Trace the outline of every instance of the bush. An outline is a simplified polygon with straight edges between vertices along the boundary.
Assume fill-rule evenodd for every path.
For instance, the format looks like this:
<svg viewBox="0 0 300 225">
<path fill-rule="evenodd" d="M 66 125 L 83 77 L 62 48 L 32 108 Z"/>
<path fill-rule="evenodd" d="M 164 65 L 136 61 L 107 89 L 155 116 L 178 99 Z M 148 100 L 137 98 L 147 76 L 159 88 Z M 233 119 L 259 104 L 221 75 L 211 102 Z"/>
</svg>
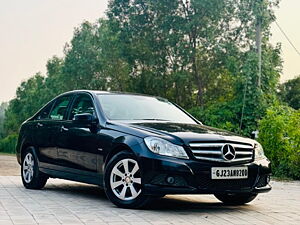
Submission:
<svg viewBox="0 0 300 225">
<path fill-rule="evenodd" d="M 300 179 L 300 110 L 295 110 L 287 106 L 277 105 L 279 106 L 274 106 L 268 109 L 266 115 L 259 123 L 259 142 L 263 145 L 265 152 L 266 156 L 271 160 L 274 175 L 280 177 L 289 177 L 295 179 Z"/>
<path fill-rule="evenodd" d="M 212 104 L 212 105 L 205 107 L 194 107 L 187 111 L 191 114 L 205 125 L 223 129 L 234 132 L 238 132 L 238 119 L 236 115 L 232 106 L 233 105 L 227 104 Z"/>
<path fill-rule="evenodd" d="M 17 141 L 18 135 L 16 134 L 11 134 L 6 137 L 0 140 L 0 152 L 9 153 L 15 153 L 15 149 Z"/>
</svg>

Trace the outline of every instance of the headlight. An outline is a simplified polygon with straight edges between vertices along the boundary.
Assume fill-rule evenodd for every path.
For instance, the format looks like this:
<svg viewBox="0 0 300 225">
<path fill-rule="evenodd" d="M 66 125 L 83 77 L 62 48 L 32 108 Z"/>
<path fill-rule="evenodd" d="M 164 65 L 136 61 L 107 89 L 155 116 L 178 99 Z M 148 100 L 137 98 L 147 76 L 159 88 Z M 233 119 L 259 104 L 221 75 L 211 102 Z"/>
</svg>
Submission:
<svg viewBox="0 0 300 225">
<path fill-rule="evenodd" d="M 257 159 L 261 159 L 265 158 L 264 152 L 262 147 L 261 144 L 260 145 L 257 141 L 254 145 L 255 149 L 255 158 Z"/>
<path fill-rule="evenodd" d="M 152 152 L 162 155 L 180 158 L 188 159 L 188 157 L 183 147 L 181 146 L 170 143 L 170 142 L 160 138 L 152 137 L 146 137 L 144 140 L 147 146 Z"/>
</svg>

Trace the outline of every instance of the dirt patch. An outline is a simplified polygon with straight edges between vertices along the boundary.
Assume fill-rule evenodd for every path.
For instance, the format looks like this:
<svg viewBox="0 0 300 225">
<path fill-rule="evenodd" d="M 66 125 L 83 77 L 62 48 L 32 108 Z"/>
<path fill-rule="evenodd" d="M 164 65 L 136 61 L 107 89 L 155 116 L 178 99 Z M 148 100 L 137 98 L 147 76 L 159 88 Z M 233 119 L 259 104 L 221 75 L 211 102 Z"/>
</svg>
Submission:
<svg viewBox="0 0 300 225">
<path fill-rule="evenodd" d="M 16 156 L 12 155 L 10 155 L 0 154 L 0 176 L 16 176 L 20 175 L 20 166 L 17 161 Z"/>
</svg>

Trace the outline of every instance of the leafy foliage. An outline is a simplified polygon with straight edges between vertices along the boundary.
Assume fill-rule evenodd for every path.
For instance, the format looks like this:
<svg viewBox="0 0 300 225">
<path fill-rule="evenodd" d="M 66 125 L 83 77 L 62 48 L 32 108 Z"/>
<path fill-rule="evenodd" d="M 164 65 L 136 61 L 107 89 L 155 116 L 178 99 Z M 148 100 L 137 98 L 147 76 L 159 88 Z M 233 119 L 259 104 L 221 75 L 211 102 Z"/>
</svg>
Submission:
<svg viewBox="0 0 300 225">
<path fill-rule="evenodd" d="M 110 3 L 108 15 L 112 28 L 124 44 L 120 46 L 123 56 L 130 66 L 134 86 L 129 90 L 139 92 L 163 96 L 168 98 L 185 107 L 191 108 L 200 106 L 201 110 L 210 108 L 212 104 L 216 104 L 215 109 L 221 103 L 226 102 L 235 106 L 234 111 L 240 119 L 244 98 L 244 91 L 246 91 L 246 97 L 245 114 L 241 126 L 244 134 L 249 134 L 257 125 L 257 120 L 261 118 L 267 107 L 274 100 L 270 96 L 274 95 L 281 68 L 280 54 L 280 46 L 272 46 L 268 44 L 269 34 L 269 26 L 273 19 L 272 7 L 276 6 L 278 1 L 235 1 L 231 0 L 221 1 L 204 0 L 184 1 L 128 0 L 130 1 L 116 0 Z M 255 28 L 257 16 L 263 19 L 263 55 L 264 61 L 262 79 L 262 92 L 257 90 L 257 55 L 255 47 Z M 241 122 L 234 117 L 227 118 L 237 127 Z"/>
<path fill-rule="evenodd" d="M 287 102 L 289 106 L 295 109 L 300 109 L 300 76 L 297 77 L 286 82 L 280 86 L 279 93 L 280 98 L 285 102 Z"/>
<path fill-rule="evenodd" d="M 5 111 L 8 105 L 7 103 L 1 103 L 0 106 L 0 137 L 1 139 L 4 135 L 4 127 L 3 127 L 5 116 Z"/>
<path fill-rule="evenodd" d="M 260 133 L 259 134 L 259 141 L 263 146 L 265 150 L 265 154 L 269 157 L 273 165 L 273 171 L 276 176 L 291 177 L 296 179 L 300 179 L 300 110 L 295 110 L 289 107 L 285 106 L 278 105 L 268 109 L 265 117 L 260 121 L 259 126 Z"/>
<path fill-rule="evenodd" d="M 15 134 L 11 134 L 6 137 L 2 139 L 0 139 L 0 152 L 13 153 L 15 153 L 15 149 L 17 140 L 17 136 L 19 135 Z"/>
</svg>

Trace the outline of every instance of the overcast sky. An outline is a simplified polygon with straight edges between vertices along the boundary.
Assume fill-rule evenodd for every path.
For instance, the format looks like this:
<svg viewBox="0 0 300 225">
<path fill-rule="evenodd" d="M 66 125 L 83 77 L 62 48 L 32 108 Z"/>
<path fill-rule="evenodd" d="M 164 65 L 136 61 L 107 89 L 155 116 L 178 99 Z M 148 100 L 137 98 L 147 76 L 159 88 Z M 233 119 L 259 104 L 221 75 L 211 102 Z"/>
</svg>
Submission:
<svg viewBox="0 0 300 225">
<path fill-rule="evenodd" d="M 108 0 L 0 0 L 0 61 L 0 102 L 8 101 L 15 96 L 15 91 L 22 81 L 26 80 L 37 72 L 45 73 L 45 67 L 47 60 L 54 55 L 63 56 L 63 47 L 72 37 L 74 27 L 78 26 L 85 20 L 90 21 L 94 21 L 98 18 L 103 16 L 106 9 Z M 300 31 L 299 27 L 300 17 L 300 0 L 283 0 L 280 5 L 280 9 L 276 10 L 279 25 L 283 28 L 300 52 Z M 273 24 L 272 29 L 273 35 L 271 43 L 282 42 L 284 66 L 283 74 L 281 78 L 282 81 L 292 78 L 300 74 L 300 57 L 288 43 L 277 27 Z"/>
</svg>

